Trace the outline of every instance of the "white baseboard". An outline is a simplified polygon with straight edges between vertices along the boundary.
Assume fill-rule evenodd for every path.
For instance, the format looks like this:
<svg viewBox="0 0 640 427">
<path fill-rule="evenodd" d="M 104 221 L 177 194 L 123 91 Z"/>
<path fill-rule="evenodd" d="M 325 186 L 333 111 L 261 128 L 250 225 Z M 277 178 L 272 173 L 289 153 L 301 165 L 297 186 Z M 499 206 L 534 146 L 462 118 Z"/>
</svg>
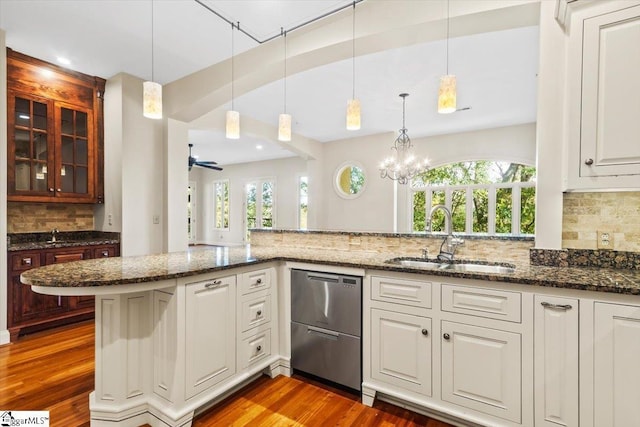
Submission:
<svg viewBox="0 0 640 427">
<path fill-rule="evenodd" d="M 0 345 L 8 344 L 10 341 L 10 335 L 8 330 L 0 330 Z"/>
</svg>

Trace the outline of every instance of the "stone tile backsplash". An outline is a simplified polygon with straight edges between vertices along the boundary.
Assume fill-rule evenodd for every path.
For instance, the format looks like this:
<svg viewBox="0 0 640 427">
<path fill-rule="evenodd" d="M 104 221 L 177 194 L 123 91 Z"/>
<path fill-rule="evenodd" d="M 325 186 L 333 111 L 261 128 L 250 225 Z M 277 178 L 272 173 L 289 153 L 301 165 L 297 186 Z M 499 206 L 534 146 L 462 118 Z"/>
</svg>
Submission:
<svg viewBox="0 0 640 427">
<path fill-rule="evenodd" d="M 251 246 L 281 247 L 296 247 L 308 249 L 369 252 L 378 253 L 388 253 L 398 256 L 418 257 L 422 256 L 422 249 L 427 247 L 429 257 L 435 257 L 439 251 L 444 236 L 376 233 L 360 233 L 317 231 L 275 230 L 251 230 Z M 456 257 L 460 259 L 471 259 L 480 261 L 499 262 L 509 262 L 519 264 L 529 264 L 529 251 L 534 245 L 533 238 L 479 238 L 475 236 L 466 239 L 464 244 L 457 249 Z"/>
<path fill-rule="evenodd" d="M 85 231 L 94 229 L 94 209 L 93 205 L 85 204 L 65 204 L 43 203 L 25 203 L 11 202 L 7 204 L 7 233 L 21 233 L 50 232 L 54 227 L 62 231 Z"/>
<path fill-rule="evenodd" d="M 562 247 L 572 249 L 603 249 L 602 247 L 598 248 L 599 233 L 608 233 L 612 239 L 608 248 L 603 248 L 618 251 L 640 252 L 640 192 L 598 192 L 594 193 L 564 193 L 563 201 Z"/>
</svg>

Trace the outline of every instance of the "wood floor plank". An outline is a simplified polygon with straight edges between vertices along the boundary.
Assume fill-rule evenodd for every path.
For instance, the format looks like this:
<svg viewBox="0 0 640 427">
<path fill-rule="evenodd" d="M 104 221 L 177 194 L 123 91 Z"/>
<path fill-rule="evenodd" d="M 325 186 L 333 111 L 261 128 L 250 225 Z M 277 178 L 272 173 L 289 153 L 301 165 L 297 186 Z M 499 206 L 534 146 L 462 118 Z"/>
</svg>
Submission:
<svg viewBox="0 0 640 427">
<path fill-rule="evenodd" d="M 94 322 L 85 322 L 20 338 L 16 343 L 0 346 L 0 408 L 15 410 L 50 410 L 51 427 L 89 426 L 89 394 L 94 388 Z M 258 379 L 232 396 L 197 417 L 193 423 L 194 427 L 246 426 L 257 427 L 273 427 L 284 426 L 307 427 L 356 426 L 361 427 L 452 427 L 447 424 L 426 417 L 393 405 L 377 401 L 373 408 L 362 405 L 358 395 L 300 376 L 289 378 L 282 376 L 271 379 L 265 376 Z"/>
</svg>

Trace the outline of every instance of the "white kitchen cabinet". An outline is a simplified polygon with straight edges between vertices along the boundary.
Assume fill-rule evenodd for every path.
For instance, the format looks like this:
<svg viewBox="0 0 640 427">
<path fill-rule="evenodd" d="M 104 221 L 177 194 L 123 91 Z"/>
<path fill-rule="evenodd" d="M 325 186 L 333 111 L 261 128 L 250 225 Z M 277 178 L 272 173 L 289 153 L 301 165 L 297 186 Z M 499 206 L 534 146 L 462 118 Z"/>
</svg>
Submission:
<svg viewBox="0 0 640 427">
<path fill-rule="evenodd" d="M 572 87 L 570 93 L 570 120 L 571 124 L 568 177 L 568 189 L 629 188 L 640 188 L 640 97 L 640 81 L 637 77 L 637 71 L 640 67 L 640 2 L 631 0 L 623 2 L 595 2 L 573 14 L 571 23 L 569 76 L 581 76 L 580 84 Z"/>
<path fill-rule="evenodd" d="M 185 395 L 188 399 L 230 377 L 236 372 L 236 276 L 223 277 L 186 285 L 186 310 L 185 353 L 186 357 L 185 374 Z"/>
<path fill-rule="evenodd" d="M 545 295 L 536 295 L 534 301 L 534 374 L 535 396 L 535 425 L 548 427 L 567 426 L 579 426 L 579 329 L 579 301 L 576 299 Z"/>
<path fill-rule="evenodd" d="M 371 377 L 385 383 L 428 396 L 432 395 L 432 370 L 431 319 L 423 317 L 376 309 L 371 309 Z"/>
<path fill-rule="evenodd" d="M 522 390 L 521 347 L 521 334 L 448 321 L 442 321 L 442 400 L 517 423 L 521 423 L 521 394 Z"/>
<path fill-rule="evenodd" d="M 640 364 L 637 359 L 640 354 L 640 307 L 624 305 L 603 303 L 595 303 L 594 318 L 594 400 L 593 404 L 594 426 L 623 427 L 638 426 L 640 417 Z"/>
</svg>

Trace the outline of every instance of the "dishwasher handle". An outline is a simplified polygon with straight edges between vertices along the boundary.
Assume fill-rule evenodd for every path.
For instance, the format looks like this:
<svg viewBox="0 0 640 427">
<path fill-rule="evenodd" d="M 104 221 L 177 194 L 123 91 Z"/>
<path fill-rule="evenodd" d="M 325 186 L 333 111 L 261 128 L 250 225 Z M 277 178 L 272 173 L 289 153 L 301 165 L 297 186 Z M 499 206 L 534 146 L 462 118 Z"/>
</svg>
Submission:
<svg viewBox="0 0 640 427">
<path fill-rule="evenodd" d="M 312 273 L 314 274 L 308 274 L 307 276 L 307 280 L 318 281 L 326 282 L 339 283 L 340 281 L 340 276 L 333 275 L 327 274 L 326 275 L 322 274 Z"/>
<path fill-rule="evenodd" d="M 322 338 L 333 340 L 338 340 L 340 334 L 336 332 L 331 331 L 307 325 L 307 333 L 310 334 L 316 335 Z"/>
</svg>

